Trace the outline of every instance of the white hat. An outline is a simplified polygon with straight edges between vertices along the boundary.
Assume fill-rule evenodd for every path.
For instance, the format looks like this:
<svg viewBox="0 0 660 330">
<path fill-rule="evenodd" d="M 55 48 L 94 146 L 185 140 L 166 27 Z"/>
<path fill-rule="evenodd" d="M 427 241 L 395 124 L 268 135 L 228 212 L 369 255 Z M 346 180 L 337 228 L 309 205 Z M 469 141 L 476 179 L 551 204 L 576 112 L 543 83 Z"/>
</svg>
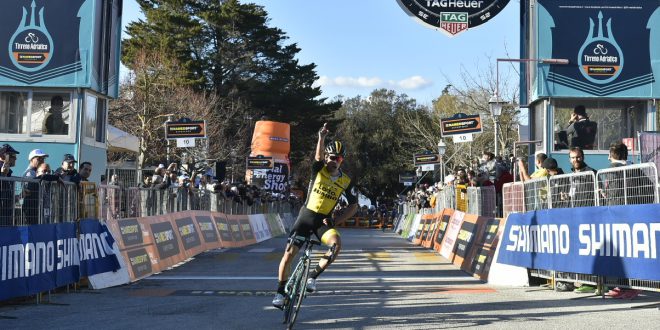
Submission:
<svg viewBox="0 0 660 330">
<path fill-rule="evenodd" d="M 48 157 L 49 155 L 45 153 L 40 149 L 35 149 L 30 152 L 28 159 L 31 160 L 35 157 Z"/>
<path fill-rule="evenodd" d="M 159 163 L 158 168 L 163 168 L 164 170 L 165 166 L 164 164 L 160 164 Z"/>
</svg>

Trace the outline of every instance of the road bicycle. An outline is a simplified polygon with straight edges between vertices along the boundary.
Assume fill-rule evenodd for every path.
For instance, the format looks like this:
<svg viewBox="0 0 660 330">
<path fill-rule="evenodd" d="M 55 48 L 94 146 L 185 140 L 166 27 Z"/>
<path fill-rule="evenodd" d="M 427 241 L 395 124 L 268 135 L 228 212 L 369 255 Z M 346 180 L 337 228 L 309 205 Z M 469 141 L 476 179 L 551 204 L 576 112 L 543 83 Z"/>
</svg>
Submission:
<svg viewBox="0 0 660 330">
<path fill-rule="evenodd" d="M 304 252 L 300 257 L 296 266 L 285 286 L 285 304 L 283 309 L 284 313 L 284 321 L 283 323 L 287 325 L 287 329 L 292 329 L 298 315 L 303 300 L 307 293 L 307 283 L 311 262 L 311 256 L 314 245 L 322 245 L 319 241 L 296 235 L 295 240 L 304 240 L 303 246 Z"/>
</svg>

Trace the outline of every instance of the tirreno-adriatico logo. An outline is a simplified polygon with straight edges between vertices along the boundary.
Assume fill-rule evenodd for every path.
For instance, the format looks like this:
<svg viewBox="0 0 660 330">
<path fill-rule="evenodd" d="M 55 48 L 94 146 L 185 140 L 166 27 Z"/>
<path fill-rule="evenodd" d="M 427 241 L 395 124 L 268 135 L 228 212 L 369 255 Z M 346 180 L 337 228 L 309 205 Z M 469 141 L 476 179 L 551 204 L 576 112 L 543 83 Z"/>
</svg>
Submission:
<svg viewBox="0 0 660 330">
<path fill-rule="evenodd" d="M 604 36 L 603 29 L 603 15 L 600 11 L 598 14 L 598 34 L 594 38 L 594 29 L 595 25 L 593 19 L 589 17 L 590 25 L 589 32 L 585 41 L 579 51 L 578 56 L 578 61 L 581 74 L 588 80 L 593 83 L 602 84 L 609 83 L 618 77 L 622 70 L 624 62 L 622 51 L 614 38 L 612 31 L 612 22 L 611 18 L 607 20 L 607 37 Z"/>
<path fill-rule="evenodd" d="M 10 39 L 9 50 L 9 54 L 12 62 L 20 70 L 32 72 L 37 71 L 46 66 L 52 58 L 53 50 L 53 41 L 46 27 L 44 19 L 44 6 L 39 11 L 38 21 L 35 14 L 36 8 L 35 0 L 32 0 L 30 14 L 28 17 L 28 11 L 24 6 L 22 9 L 22 19 L 16 31 Z"/>
</svg>

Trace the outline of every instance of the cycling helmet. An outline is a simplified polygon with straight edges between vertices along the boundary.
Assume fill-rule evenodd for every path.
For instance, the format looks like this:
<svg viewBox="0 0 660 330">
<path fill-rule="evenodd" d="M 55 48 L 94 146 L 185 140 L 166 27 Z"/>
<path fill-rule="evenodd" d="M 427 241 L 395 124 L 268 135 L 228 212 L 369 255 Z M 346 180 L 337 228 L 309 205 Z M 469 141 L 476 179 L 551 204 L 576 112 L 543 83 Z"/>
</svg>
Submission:
<svg viewBox="0 0 660 330">
<path fill-rule="evenodd" d="M 344 157 L 345 155 L 345 147 L 344 147 L 342 142 L 335 140 L 336 141 L 332 141 L 326 146 L 325 151 L 326 154 L 335 154 Z"/>
</svg>

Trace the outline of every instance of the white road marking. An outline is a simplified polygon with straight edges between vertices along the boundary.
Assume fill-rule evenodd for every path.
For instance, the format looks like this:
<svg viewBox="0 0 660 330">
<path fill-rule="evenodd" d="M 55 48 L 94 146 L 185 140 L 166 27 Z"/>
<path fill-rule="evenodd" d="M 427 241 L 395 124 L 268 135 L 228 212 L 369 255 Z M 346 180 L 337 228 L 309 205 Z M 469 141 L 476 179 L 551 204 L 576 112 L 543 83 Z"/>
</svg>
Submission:
<svg viewBox="0 0 660 330">
<path fill-rule="evenodd" d="M 426 280 L 459 281 L 466 281 L 481 282 L 480 280 L 467 276 L 463 277 L 459 276 L 447 277 L 417 276 L 335 276 L 324 276 L 319 279 L 321 282 L 331 280 Z M 142 280 L 275 280 L 278 278 L 274 276 L 182 276 L 157 275 L 145 278 Z"/>
</svg>

